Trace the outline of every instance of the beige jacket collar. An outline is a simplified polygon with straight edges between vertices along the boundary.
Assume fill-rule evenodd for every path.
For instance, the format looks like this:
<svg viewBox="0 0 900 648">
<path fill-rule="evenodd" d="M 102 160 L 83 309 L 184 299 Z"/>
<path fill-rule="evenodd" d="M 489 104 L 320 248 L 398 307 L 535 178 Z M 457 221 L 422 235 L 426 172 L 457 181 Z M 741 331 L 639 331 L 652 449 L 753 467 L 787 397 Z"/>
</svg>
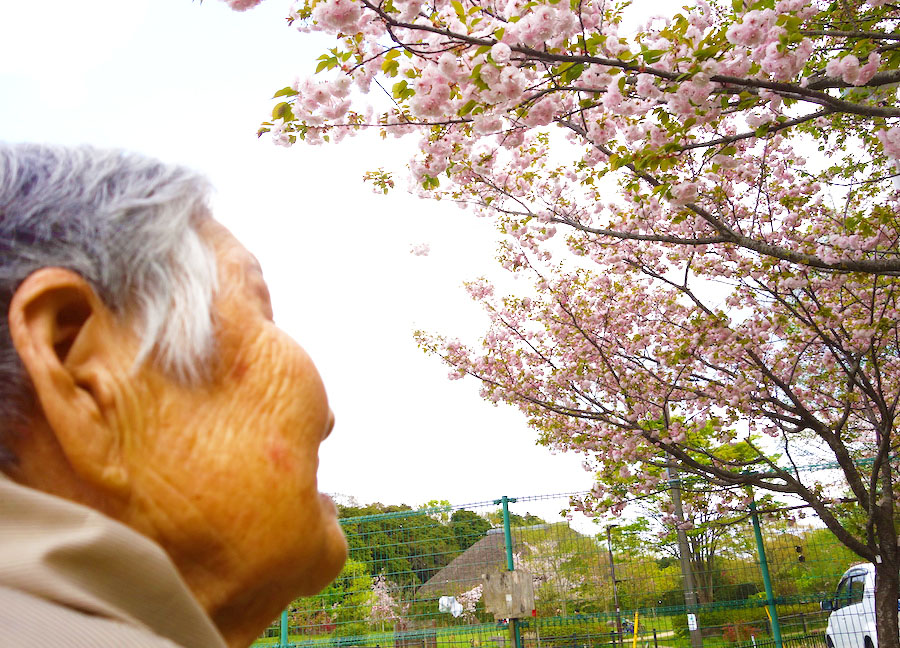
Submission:
<svg viewBox="0 0 900 648">
<path fill-rule="evenodd" d="M 18 484 L 0 474 L 0 585 L 85 613 L 108 618 L 148 630 L 179 645 L 200 648 L 223 648 L 226 644 L 212 622 L 197 602 L 162 548 L 137 532 L 89 508 Z"/>
</svg>

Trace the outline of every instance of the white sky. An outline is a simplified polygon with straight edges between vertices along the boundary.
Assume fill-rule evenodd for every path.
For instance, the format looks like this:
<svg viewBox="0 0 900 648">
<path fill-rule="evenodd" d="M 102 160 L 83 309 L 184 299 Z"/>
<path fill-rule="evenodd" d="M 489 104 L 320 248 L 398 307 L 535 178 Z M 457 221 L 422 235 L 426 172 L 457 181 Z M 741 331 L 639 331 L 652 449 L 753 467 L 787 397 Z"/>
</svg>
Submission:
<svg viewBox="0 0 900 648">
<path fill-rule="evenodd" d="M 189 165 L 206 173 L 217 188 L 215 213 L 260 260 L 270 287 L 278 323 L 310 351 L 323 374 L 338 424 L 321 451 L 320 489 L 370 502 L 419 504 L 437 498 L 460 504 L 508 496 L 536 495 L 589 489 L 592 481 L 576 456 L 555 455 L 535 444 L 535 434 L 515 410 L 493 407 L 479 399 L 475 382 L 446 380 L 446 368 L 417 349 L 411 334 L 417 328 L 470 338 L 482 331 L 486 321 L 461 288 L 464 280 L 502 271 L 493 261 L 493 231 L 490 224 L 450 205 L 416 200 L 400 189 L 389 197 L 378 196 L 362 183 L 362 172 L 383 165 L 400 170 L 415 141 L 383 142 L 374 138 L 344 141 L 339 146 L 279 148 L 254 133 L 272 106 L 271 93 L 311 71 L 329 41 L 297 33 L 284 24 L 290 2 L 269 0 L 250 12 L 235 13 L 216 0 L 47 0 L 0 0 L 0 139 L 120 147 Z M 422 242 L 431 243 L 430 257 L 411 256 L 409 247 Z M 555 501 L 544 511 L 536 504 L 515 511 L 552 515 Z"/>
</svg>

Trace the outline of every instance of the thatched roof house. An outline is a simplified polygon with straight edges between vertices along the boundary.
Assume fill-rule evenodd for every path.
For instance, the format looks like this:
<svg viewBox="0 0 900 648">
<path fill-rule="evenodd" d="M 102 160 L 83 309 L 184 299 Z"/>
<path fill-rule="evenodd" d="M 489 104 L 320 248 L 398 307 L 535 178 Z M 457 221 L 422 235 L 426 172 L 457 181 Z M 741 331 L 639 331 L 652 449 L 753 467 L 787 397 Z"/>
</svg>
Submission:
<svg viewBox="0 0 900 648">
<path fill-rule="evenodd" d="M 490 529 L 485 536 L 470 547 L 418 588 L 416 595 L 419 599 L 435 598 L 446 595 L 455 595 L 468 590 L 481 583 L 483 574 L 506 569 L 506 553 L 503 529 Z"/>
<path fill-rule="evenodd" d="M 482 583 L 482 574 L 507 570 L 507 560 L 503 528 L 494 528 L 487 531 L 486 535 L 470 547 L 417 589 L 416 598 L 427 599 L 448 595 L 456 595 L 471 589 Z M 528 546 L 518 542 L 513 538 L 514 551 L 526 555 L 530 553 Z M 534 525 L 534 526 L 514 528 L 514 532 L 547 529 L 549 525 Z"/>
</svg>

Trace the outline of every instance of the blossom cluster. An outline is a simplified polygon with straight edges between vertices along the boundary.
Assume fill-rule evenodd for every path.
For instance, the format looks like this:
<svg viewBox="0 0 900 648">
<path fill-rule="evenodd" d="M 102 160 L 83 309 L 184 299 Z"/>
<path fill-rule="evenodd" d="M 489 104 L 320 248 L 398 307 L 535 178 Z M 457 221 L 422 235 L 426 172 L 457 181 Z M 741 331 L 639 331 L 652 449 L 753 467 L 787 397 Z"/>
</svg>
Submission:
<svg viewBox="0 0 900 648">
<path fill-rule="evenodd" d="M 377 622 L 392 621 L 400 618 L 398 609 L 399 605 L 392 595 L 395 586 L 387 580 L 384 574 L 379 574 L 373 581 L 372 587 L 373 599 L 369 615 L 370 619 Z"/>
<path fill-rule="evenodd" d="M 869 56 L 867 62 L 861 66 L 858 58 L 852 54 L 830 60 L 826 66 L 826 72 L 832 76 L 839 77 L 847 83 L 857 86 L 863 85 L 869 82 L 878 70 L 882 62 L 879 52 L 872 52 Z"/>
<path fill-rule="evenodd" d="M 252 8 L 258 5 L 263 0 L 223 0 L 228 4 L 230 8 L 236 11 L 244 11 Z"/>
<path fill-rule="evenodd" d="M 764 446 L 777 436 L 789 448 L 825 432 L 861 444 L 878 424 L 892 431 L 892 421 L 871 418 L 900 396 L 900 366 L 892 340 L 900 336 L 896 278 L 900 273 L 900 194 L 893 183 L 900 154 L 900 112 L 896 88 L 900 54 L 883 45 L 900 20 L 896 6 L 876 0 L 853 0 L 838 7 L 818 0 L 735 3 L 701 1 L 671 16 L 652 19 L 631 34 L 619 9 L 599 0 L 578 3 L 456 0 L 400 0 L 376 5 L 365 0 L 298 0 L 291 16 L 295 28 L 334 35 L 337 45 L 320 59 L 321 75 L 290 86 L 267 129 L 277 143 L 333 141 L 369 128 L 411 140 L 409 176 L 414 191 L 425 197 L 453 200 L 495 220 L 503 240 L 498 260 L 506 270 L 534 280 L 528 297 L 503 297 L 487 282 L 471 282 L 467 290 L 486 308 L 492 324 L 478 346 L 424 336 L 419 343 L 449 364 L 451 377 L 476 376 L 485 399 L 517 406 L 552 448 L 583 452 L 604 484 L 595 495 L 614 509 L 622 504 L 607 482 L 619 480 L 641 495 L 660 485 L 660 456 L 673 453 L 696 471 L 726 475 L 756 468 L 769 459 Z M 778 488 L 799 488 L 770 466 Z M 834 30 L 837 24 L 867 24 L 866 32 Z"/>
<path fill-rule="evenodd" d="M 883 129 L 876 132 L 876 135 L 884 148 L 886 154 L 890 157 L 896 160 L 900 160 L 900 126 L 895 126 L 888 129 Z"/>
</svg>

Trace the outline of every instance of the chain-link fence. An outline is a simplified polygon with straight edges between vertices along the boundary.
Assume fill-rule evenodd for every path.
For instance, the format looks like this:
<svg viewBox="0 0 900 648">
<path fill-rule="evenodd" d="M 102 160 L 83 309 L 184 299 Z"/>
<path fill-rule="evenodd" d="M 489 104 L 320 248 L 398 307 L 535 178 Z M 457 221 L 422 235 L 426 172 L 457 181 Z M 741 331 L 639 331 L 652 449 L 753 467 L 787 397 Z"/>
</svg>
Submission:
<svg viewBox="0 0 900 648">
<path fill-rule="evenodd" d="M 286 629 L 276 623 L 256 645 L 287 644 L 304 648 L 515 648 L 744 648 L 764 648 L 779 643 L 785 648 L 825 648 L 824 632 L 829 614 L 821 605 L 844 609 L 864 594 L 864 583 L 846 587 L 835 601 L 836 588 L 844 571 L 859 560 L 814 519 L 792 525 L 781 517 L 759 512 L 760 536 L 755 535 L 750 514 L 727 525 L 709 524 L 677 536 L 637 515 L 601 527 L 571 512 L 572 494 L 565 495 L 494 500 L 463 506 L 439 506 L 416 510 L 400 507 L 342 507 L 342 524 L 350 546 L 349 558 L 339 578 L 320 595 L 295 601 L 284 616 Z M 534 588 L 533 616 L 511 622 L 496 619 L 484 606 L 484 576 L 510 569 L 527 573 Z M 847 624 L 861 624 L 864 618 L 847 613 Z M 769 577 L 769 595 L 761 566 L 764 555 Z"/>
</svg>

